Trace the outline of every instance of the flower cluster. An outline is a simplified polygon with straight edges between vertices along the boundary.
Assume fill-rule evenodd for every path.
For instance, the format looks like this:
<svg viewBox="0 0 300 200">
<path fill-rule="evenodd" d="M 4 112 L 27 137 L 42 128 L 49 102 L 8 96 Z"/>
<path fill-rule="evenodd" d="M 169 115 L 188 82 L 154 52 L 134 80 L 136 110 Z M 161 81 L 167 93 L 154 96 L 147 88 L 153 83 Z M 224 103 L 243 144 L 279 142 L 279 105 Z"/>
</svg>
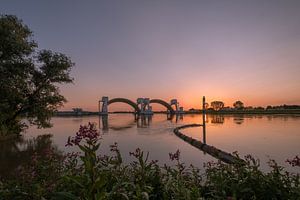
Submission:
<svg viewBox="0 0 300 200">
<path fill-rule="evenodd" d="M 68 146 L 79 145 L 82 140 L 85 139 L 86 141 L 90 141 L 93 142 L 98 140 L 100 135 L 98 131 L 96 130 L 95 125 L 89 122 L 88 125 L 80 126 L 79 131 L 77 132 L 75 137 L 68 137 L 68 140 L 66 145 L 64 146 Z"/>
<path fill-rule="evenodd" d="M 158 160 L 151 160 L 150 164 L 152 165 L 156 165 L 158 162 Z"/>
<path fill-rule="evenodd" d="M 288 159 L 285 161 L 294 167 L 295 166 L 299 166 L 300 168 L 300 157 L 296 156 L 292 159 Z"/>
<path fill-rule="evenodd" d="M 136 157 L 136 158 L 140 157 L 142 152 L 140 148 L 138 148 L 134 151 L 136 152 L 129 152 L 129 155 L 132 156 Z"/>
<path fill-rule="evenodd" d="M 71 152 L 67 153 L 64 157 L 64 159 L 68 159 L 66 158 L 71 159 L 77 159 L 79 157 L 81 153 L 79 152 Z"/>
<path fill-rule="evenodd" d="M 174 153 L 169 153 L 169 156 L 170 160 L 174 161 L 175 160 L 179 161 L 180 155 L 180 151 L 178 150 L 173 154 Z"/>
<path fill-rule="evenodd" d="M 113 152 L 118 152 L 119 150 L 118 149 L 118 145 L 116 141 L 113 145 L 110 145 L 110 151 Z"/>
<path fill-rule="evenodd" d="M 218 163 L 213 161 L 209 161 L 203 164 L 204 169 L 205 168 L 212 168 L 217 167 L 217 165 Z"/>
</svg>

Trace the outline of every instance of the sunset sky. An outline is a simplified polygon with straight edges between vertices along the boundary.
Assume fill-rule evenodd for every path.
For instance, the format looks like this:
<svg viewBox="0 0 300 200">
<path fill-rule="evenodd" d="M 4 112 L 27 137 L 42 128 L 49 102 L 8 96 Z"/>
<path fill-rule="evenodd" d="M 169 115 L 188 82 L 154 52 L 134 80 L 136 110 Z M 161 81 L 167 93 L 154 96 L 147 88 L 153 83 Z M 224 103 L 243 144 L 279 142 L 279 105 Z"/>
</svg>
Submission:
<svg viewBox="0 0 300 200">
<path fill-rule="evenodd" d="M 22 19 L 34 33 L 34 38 L 38 43 L 40 49 L 49 49 L 67 54 L 76 64 L 73 69 L 74 84 L 61 87 L 61 92 L 69 101 L 63 109 L 67 110 L 77 106 L 87 110 L 96 110 L 98 100 L 103 96 L 128 98 L 134 100 L 139 97 L 160 98 L 168 101 L 176 97 L 184 108 L 200 108 L 202 95 L 206 96 L 208 101 L 221 100 L 225 102 L 225 106 L 231 106 L 234 101 L 239 100 L 244 101 L 245 105 L 260 106 L 284 104 L 300 104 L 300 0 L 269 0 L 233 1 L 209 0 L 205 1 L 197 0 L 168 1 L 138 0 L 77 1 L 73 0 L 58 1 L 1 0 L 0 7 L 0 14 L 12 14 Z M 121 104 L 114 108 L 127 109 L 126 105 Z"/>
</svg>

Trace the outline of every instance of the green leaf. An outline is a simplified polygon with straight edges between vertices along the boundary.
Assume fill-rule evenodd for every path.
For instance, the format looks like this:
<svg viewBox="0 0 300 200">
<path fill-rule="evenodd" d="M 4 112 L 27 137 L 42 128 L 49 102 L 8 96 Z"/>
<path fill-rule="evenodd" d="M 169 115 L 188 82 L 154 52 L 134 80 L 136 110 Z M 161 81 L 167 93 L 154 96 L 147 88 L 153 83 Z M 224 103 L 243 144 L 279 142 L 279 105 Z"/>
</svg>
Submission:
<svg viewBox="0 0 300 200">
<path fill-rule="evenodd" d="M 88 150 L 85 146 L 79 145 L 78 145 L 80 149 L 84 152 L 88 152 Z"/>
<path fill-rule="evenodd" d="M 54 192 L 54 197 L 52 197 L 52 200 L 79 200 L 79 198 L 68 192 L 56 192 L 55 194 Z"/>
<path fill-rule="evenodd" d="M 100 143 L 96 145 L 95 145 L 92 150 L 93 151 L 97 151 L 99 149 L 100 145 Z"/>
<path fill-rule="evenodd" d="M 65 176 L 66 179 L 71 181 L 75 183 L 77 185 L 82 188 L 85 188 L 83 187 L 85 186 L 80 183 L 81 179 L 81 177 L 67 176 Z"/>
</svg>

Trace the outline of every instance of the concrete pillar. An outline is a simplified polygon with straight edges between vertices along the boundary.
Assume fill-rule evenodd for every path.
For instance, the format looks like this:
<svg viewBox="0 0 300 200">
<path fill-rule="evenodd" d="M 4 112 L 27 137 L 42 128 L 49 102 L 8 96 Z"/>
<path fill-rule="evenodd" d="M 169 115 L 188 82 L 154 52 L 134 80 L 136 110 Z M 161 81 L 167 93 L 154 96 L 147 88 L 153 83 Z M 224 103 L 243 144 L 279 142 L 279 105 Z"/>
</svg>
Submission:
<svg viewBox="0 0 300 200">
<path fill-rule="evenodd" d="M 152 107 L 150 105 L 150 99 L 148 98 L 144 98 L 143 105 L 144 103 L 144 114 L 152 114 Z"/>
<path fill-rule="evenodd" d="M 102 114 L 108 114 L 108 104 L 109 98 L 107 96 L 103 96 L 102 99 L 102 112 L 101 110 Z"/>
<path fill-rule="evenodd" d="M 149 109 L 150 99 L 148 98 L 144 98 L 144 102 L 143 100 L 145 111 L 148 111 Z"/>
<path fill-rule="evenodd" d="M 175 112 L 178 113 L 179 109 L 178 111 L 179 105 L 179 104 L 177 100 L 178 99 L 172 99 L 170 102 L 171 107 L 173 105 L 175 105 Z"/>
<path fill-rule="evenodd" d="M 144 105 L 143 107 L 144 98 L 137 98 L 137 102 L 136 100 L 137 104 L 137 105 L 140 109 L 141 113 L 145 112 L 144 111 Z"/>
</svg>

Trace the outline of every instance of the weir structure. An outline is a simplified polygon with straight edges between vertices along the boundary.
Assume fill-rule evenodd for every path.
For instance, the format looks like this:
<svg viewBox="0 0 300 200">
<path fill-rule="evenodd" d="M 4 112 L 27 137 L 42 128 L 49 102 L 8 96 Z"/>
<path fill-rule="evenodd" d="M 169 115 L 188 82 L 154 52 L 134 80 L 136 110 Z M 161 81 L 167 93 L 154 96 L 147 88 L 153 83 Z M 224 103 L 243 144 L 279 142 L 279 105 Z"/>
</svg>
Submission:
<svg viewBox="0 0 300 200">
<path fill-rule="evenodd" d="M 179 103 L 176 99 L 172 99 L 169 104 L 165 101 L 161 99 L 140 98 L 137 98 L 136 102 L 126 98 L 115 98 L 109 99 L 109 97 L 105 96 L 104 95 L 100 101 L 99 99 L 98 106 L 98 110 L 100 115 L 106 115 L 109 113 L 108 108 L 108 106 L 114 103 L 124 103 L 129 105 L 134 109 L 134 113 L 140 115 L 151 115 L 153 114 L 152 107 L 150 104 L 159 104 L 163 106 L 167 109 L 167 113 L 172 115 L 173 114 L 179 114 L 183 113 L 183 107 L 179 107 Z"/>
<path fill-rule="evenodd" d="M 169 103 L 159 99 L 139 98 L 136 101 L 136 103 L 128 99 L 124 98 L 114 98 L 110 100 L 108 97 L 103 97 L 99 102 L 99 114 L 104 116 L 99 116 L 99 128 L 100 126 L 100 117 L 102 120 L 102 129 L 104 133 L 108 131 L 108 107 L 110 104 L 119 102 L 128 104 L 134 108 L 136 114 L 135 119 L 138 127 L 145 127 L 150 125 L 153 112 L 150 103 L 157 103 L 162 105 L 166 107 L 168 111 L 168 114 L 179 116 L 182 109 L 179 108 L 179 104 L 176 99 L 172 99 Z M 205 98 L 203 95 L 202 106 L 202 124 L 188 124 L 177 127 L 173 130 L 174 134 L 179 138 L 188 143 L 194 147 L 224 162 L 230 164 L 240 164 L 244 165 L 245 161 L 238 157 L 234 155 L 208 144 L 206 140 L 206 107 Z M 203 132 L 202 140 L 197 140 L 189 136 L 184 134 L 181 130 L 195 127 L 202 127 L 202 134 Z"/>
</svg>

